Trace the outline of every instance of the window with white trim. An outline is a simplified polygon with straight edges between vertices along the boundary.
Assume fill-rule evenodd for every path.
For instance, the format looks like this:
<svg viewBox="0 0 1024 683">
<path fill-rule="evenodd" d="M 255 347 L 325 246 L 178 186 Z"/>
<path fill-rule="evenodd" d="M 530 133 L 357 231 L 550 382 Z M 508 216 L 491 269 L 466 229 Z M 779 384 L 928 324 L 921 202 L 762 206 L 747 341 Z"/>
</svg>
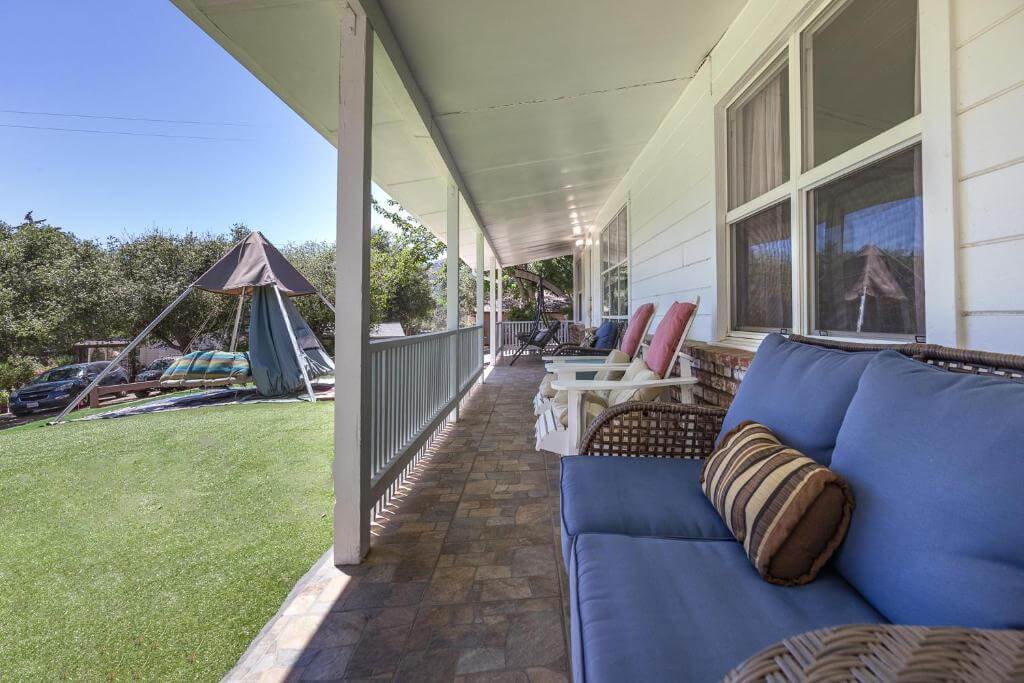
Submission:
<svg viewBox="0 0 1024 683">
<path fill-rule="evenodd" d="M 844 0 L 830 5 L 789 38 L 788 44 L 725 108 L 726 226 L 730 271 L 731 335 L 783 330 L 828 336 L 912 339 L 925 336 L 923 235 L 920 138 L 921 134 L 917 4 L 914 0 Z"/>
<path fill-rule="evenodd" d="M 628 257 L 628 229 L 626 208 L 625 207 L 602 229 L 599 239 L 602 297 L 602 318 L 624 318 L 628 316 L 629 308 Z"/>
</svg>

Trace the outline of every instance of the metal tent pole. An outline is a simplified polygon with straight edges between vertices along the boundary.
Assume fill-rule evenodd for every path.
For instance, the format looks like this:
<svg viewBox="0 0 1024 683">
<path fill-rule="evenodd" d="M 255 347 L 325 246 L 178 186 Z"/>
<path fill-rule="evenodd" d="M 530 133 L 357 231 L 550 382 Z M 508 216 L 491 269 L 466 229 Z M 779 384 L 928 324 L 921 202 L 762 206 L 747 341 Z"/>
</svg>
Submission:
<svg viewBox="0 0 1024 683">
<path fill-rule="evenodd" d="M 295 352 L 298 364 L 311 401 L 315 403 L 316 397 L 314 392 L 303 361 L 303 355 L 299 346 L 287 311 L 284 304 L 279 290 L 275 284 L 273 288 L 286 325 L 287 330 Z"/>
<path fill-rule="evenodd" d="M 144 338 L 148 336 L 155 327 L 178 305 L 192 292 L 194 286 L 190 285 L 167 307 L 151 322 L 144 328 L 140 334 L 119 353 L 73 401 L 69 403 L 57 417 L 48 423 L 52 425 L 60 423 L 73 408 L 95 388 L 103 378 L 127 356 Z"/>
<path fill-rule="evenodd" d="M 318 290 L 316 293 L 324 304 L 330 309 L 332 313 L 336 312 L 333 304 L 321 293 Z"/>
<path fill-rule="evenodd" d="M 240 292 L 239 298 L 230 345 L 230 351 L 235 353 L 241 316 L 245 294 L 244 286 L 241 293 Z"/>
</svg>

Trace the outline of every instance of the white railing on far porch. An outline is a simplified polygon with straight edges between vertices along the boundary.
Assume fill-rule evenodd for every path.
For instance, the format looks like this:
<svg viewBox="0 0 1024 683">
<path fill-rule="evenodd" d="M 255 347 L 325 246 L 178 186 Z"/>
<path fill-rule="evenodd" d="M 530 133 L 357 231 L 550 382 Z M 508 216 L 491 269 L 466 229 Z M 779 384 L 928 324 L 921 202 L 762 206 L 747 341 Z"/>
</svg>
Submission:
<svg viewBox="0 0 1024 683">
<path fill-rule="evenodd" d="M 462 397 L 483 370 L 483 357 L 481 349 L 482 325 L 467 328 L 370 342 L 370 428 L 369 441 L 371 476 L 371 498 L 377 510 L 383 507 L 444 425 Z M 453 376 L 452 358 L 458 359 Z"/>
<path fill-rule="evenodd" d="M 514 352 L 520 345 L 518 334 L 532 332 L 536 326 L 535 321 L 500 321 L 498 325 L 499 350 L 502 355 Z M 557 343 L 563 343 L 569 341 L 569 331 L 573 321 L 563 320 L 556 335 Z"/>
</svg>

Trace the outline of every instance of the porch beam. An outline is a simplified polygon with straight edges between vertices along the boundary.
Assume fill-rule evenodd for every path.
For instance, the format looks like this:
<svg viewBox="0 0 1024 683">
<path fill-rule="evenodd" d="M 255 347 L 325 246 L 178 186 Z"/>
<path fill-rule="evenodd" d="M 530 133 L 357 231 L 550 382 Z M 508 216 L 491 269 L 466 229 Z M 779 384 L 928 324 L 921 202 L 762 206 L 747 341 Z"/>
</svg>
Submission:
<svg viewBox="0 0 1024 683">
<path fill-rule="evenodd" d="M 336 565 L 358 564 L 369 550 L 371 520 L 369 438 L 370 427 L 369 322 L 369 257 L 371 196 L 372 32 L 365 14 L 356 5 L 342 6 L 340 52 L 340 93 L 338 126 L 336 287 L 335 300 L 335 357 L 337 385 L 346 389 L 336 394 L 334 421 L 334 458 L 332 469 L 335 495 L 334 518 L 334 561 Z"/>
<path fill-rule="evenodd" d="M 493 253 L 498 254 L 489 235 L 486 231 L 484 223 L 444 137 L 434 118 L 433 113 L 407 62 L 402 49 L 378 0 L 351 0 L 354 4 L 358 4 L 369 18 L 369 22 L 382 46 L 392 62 L 435 146 L 453 182 L 465 201 L 476 223 L 484 233 L 484 237 Z"/>
</svg>

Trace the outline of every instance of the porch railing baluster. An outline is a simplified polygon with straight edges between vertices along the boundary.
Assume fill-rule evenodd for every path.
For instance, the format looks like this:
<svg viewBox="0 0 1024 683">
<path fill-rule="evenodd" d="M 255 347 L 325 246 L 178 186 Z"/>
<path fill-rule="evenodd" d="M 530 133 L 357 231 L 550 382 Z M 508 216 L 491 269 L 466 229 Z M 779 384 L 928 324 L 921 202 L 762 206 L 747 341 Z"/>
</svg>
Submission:
<svg viewBox="0 0 1024 683">
<path fill-rule="evenodd" d="M 409 468 L 417 462 L 458 402 L 483 371 L 483 358 L 479 350 L 484 327 L 478 325 L 462 329 L 370 342 L 371 385 L 370 404 L 371 499 L 374 509 L 381 509 L 399 487 Z M 456 392 L 452 394 L 448 383 L 451 344 L 455 344 L 459 366 L 459 373 Z"/>
</svg>

